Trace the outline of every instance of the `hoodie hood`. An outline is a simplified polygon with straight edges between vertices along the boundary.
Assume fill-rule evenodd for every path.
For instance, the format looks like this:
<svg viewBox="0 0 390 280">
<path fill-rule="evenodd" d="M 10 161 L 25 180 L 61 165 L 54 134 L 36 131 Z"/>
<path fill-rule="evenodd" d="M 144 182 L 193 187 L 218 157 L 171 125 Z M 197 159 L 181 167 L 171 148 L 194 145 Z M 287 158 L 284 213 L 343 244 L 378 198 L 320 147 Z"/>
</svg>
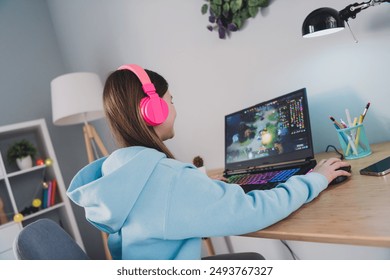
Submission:
<svg viewBox="0 0 390 280">
<path fill-rule="evenodd" d="M 85 208 L 86 219 L 101 230 L 111 234 L 119 231 L 125 222 L 156 166 L 166 155 L 153 149 L 141 147 L 130 147 L 117 150 L 108 157 L 97 160 L 91 163 L 79 171 L 73 179 L 67 191 L 69 198 L 78 205 Z"/>
</svg>

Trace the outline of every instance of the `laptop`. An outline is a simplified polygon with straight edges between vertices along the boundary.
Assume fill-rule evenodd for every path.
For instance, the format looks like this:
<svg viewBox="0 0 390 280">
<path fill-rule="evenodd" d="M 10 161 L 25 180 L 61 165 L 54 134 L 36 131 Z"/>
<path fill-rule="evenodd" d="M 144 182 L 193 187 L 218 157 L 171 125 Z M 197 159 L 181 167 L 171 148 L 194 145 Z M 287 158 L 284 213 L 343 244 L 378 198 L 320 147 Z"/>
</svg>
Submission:
<svg viewBox="0 0 390 280">
<path fill-rule="evenodd" d="M 302 88 L 298 90 L 235 112 L 225 116 L 225 164 L 224 175 L 228 182 L 239 184 L 247 192 L 257 189 L 263 190 L 272 188 L 294 175 L 301 175 L 310 172 L 316 164 L 314 156 L 309 116 L 309 112 L 306 89 Z"/>
</svg>

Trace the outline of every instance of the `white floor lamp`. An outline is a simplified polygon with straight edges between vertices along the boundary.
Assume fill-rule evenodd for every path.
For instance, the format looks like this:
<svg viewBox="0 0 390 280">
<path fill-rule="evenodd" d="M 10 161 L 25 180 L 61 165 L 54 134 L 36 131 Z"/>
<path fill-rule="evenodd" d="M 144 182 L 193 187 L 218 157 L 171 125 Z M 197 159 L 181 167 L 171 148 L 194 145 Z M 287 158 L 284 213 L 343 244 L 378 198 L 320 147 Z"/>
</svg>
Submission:
<svg viewBox="0 0 390 280">
<path fill-rule="evenodd" d="M 79 72 L 62 75 L 52 80 L 51 85 L 52 114 L 53 118 L 54 125 L 67 125 L 84 124 L 83 129 L 84 136 L 88 159 L 89 163 L 102 156 L 107 156 L 108 152 L 94 127 L 89 122 L 104 117 L 102 98 L 103 88 L 102 83 L 98 75 L 94 73 L 84 72 Z M 107 259 L 112 259 L 107 244 L 107 234 L 102 232 L 105 254 Z"/>
</svg>

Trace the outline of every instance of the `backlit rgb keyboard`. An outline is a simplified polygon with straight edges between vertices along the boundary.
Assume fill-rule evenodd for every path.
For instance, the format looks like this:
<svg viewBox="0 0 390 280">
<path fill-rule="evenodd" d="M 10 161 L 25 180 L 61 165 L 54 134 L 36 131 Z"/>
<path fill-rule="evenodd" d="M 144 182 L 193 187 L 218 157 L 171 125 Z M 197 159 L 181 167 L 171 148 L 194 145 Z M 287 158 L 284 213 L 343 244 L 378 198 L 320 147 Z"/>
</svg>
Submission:
<svg viewBox="0 0 390 280">
<path fill-rule="evenodd" d="M 275 171 L 268 171 L 263 173 L 257 174 L 243 174 L 233 175 L 228 178 L 229 183 L 232 183 L 242 185 L 258 185 L 263 184 L 283 182 L 295 174 L 301 169 L 298 168 L 295 168 L 291 169 Z"/>
</svg>

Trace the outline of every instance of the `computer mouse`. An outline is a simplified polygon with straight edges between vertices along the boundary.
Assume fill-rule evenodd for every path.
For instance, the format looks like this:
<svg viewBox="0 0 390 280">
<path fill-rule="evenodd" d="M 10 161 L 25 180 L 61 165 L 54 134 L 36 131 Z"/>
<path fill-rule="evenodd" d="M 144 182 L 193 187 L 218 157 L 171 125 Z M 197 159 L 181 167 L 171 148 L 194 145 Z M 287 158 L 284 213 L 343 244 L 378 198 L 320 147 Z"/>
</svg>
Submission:
<svg viewBox="0 0 390 280">
<path fill-rule="evenodd" d="M 339 176 L 332 180 L 329 184 L 330 185 L 334 185 L 339 184 L 343 182 L 349 178 L 350 177 L 346 176 L 342 175 L 343 176 Z M 344 170 L 348 172 L 351 172 L 351 166 L 349 165 L 347 166 L 341 167 L 336 170 Z"/>
</svg>

